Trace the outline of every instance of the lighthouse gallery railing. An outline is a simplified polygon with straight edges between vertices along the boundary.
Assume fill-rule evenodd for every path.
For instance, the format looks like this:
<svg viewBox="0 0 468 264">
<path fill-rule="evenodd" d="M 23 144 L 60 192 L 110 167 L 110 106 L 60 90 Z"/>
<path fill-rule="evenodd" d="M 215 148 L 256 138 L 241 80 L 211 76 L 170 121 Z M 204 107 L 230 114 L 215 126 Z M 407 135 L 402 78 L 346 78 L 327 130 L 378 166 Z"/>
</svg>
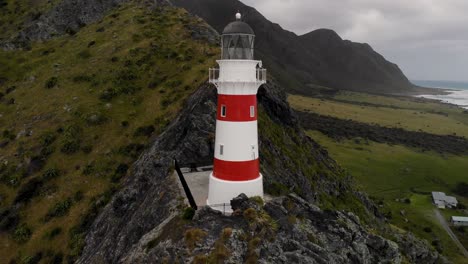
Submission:
<svg viewBox="0 0 468 264">
<path fill-rule="evenodd" d="M 219 83 L 220 81 L 220 70 L 217 68 L 210 68 L 209 71 L 209 82 L 215 84 Z M 261 84 L 266 83 L 267 79 L 267 70 L 262 68 L 258 68 L 257 70 L 256 68 L 256 82 Z M 243 81 L 244 80 L 229 80 L 233 82 Z"/>
</svg>

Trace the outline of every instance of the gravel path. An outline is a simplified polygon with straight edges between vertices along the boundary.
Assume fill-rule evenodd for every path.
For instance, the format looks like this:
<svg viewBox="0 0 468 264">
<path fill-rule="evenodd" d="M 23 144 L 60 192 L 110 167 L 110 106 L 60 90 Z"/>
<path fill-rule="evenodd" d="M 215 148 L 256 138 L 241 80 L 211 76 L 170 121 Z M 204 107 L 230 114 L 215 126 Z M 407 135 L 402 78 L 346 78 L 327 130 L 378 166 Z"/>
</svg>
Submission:
<svg viewBox="0 0 468 264">
<path fill-rule="evenodd" d="M 434 212 L 437 219 L 455 243 L 459 248 L 466 258 L 468 258 L 468 252 L 464 247 L 457 237 L 452 231 L 449 226 L 447 222 L 443 216 L 438 209 L 434 209 Z"/>
</svg>

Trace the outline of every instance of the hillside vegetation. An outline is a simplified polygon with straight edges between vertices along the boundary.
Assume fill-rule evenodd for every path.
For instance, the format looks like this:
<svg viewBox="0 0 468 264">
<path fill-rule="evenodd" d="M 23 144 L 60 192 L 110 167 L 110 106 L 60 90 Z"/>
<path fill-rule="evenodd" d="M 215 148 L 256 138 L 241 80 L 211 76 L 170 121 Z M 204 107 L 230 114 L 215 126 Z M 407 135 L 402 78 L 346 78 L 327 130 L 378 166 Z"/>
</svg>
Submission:
<svg viewBox="0 0 468 264">
<path fill-rule="evenodd" d="M 1 130 L 0 153 L 0 254 L 3 260 L 15 259 L 24 263 L 39 258 L 48 263 L 67 258 L 71 260 L 80 254 L 85 229 L 90 225 L 99 208 L 106 204 L 141 152 L 154 136 L 160 134 L 180 110 L 185 98 L 203 83 L 207 75 L 206 69 L 213 65 L 219 49 L 205 41 L 196 41 L 191 38 L 194 29 L 206 27 L 202 21 L 189 15 L 183 10 L 168 7 L 152 10 L 136 4 L 126 4 L 109 13 L 100 22 L 84 27 L 79 31 L 41 43 L 33 43 L 30 50 L 0 51 L 0 124 Z M 2 23 L 8 23 L 8 18 L 3 17 Z M 13 8 L 8 1 L 7 9 Z"/>
<path fill-rule="evenodd" d="M 460 195 L 455 191 L 460 182 L 467 182 L 468 158 L 466 154 L 454 155 L 444 151 L 444 148 L 438 148 L 439 152 L 429 151 L 400 144 L 394 145 L 374 142 L 367 138 L 363 130 L 358 130 L 352 132 L 340 131 L 335 134 L 357 134 L 361 131 L 362 135 L 354 138 L 343 138 L 328 136 L 314 130 L 309 130 L 308 135 L 325 147 L 338 163 L 355 177 L 358 184 L 379 204 L 380 210 L 393 226 L 412 232 L 425 239 L 436 249 L 456 263 L 466 263 L 466 260 L 436 219 L 429 192 L 442 191 L 456 196 L 464 208 L 468 203 L 468 199 Z M 391 128 L 401 128 L 406 130 L 443 135 L 468 135 L 468 116 L 464 110 L 455 106 L 443 104 L 437 102 L 407 97 L 391 97 L 341 91 L 331 96 L 312 98 L 293 95 L 289 96 L 289 101 L 296 110 L 343 119 L 350 119 L 372 126 L 379 126 Z M 467 215 L 466 210 L 446 210 L 444 214 L 448 220 L 451 215 Z M 456 229 L 457 234 L 465 242 L 465 229 Z"/>
</svg>

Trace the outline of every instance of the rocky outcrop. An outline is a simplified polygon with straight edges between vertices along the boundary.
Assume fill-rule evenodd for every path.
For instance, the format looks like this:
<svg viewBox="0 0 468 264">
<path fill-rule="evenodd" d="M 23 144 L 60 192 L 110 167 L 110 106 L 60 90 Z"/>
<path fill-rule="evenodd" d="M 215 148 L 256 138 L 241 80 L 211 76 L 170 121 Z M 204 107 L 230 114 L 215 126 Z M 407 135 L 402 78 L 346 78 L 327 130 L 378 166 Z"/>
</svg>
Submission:
<svg viewBox="0 0 468 264">
<path fill-rule="evenodd" d="M 124 263 L 161 263 L 165 261 L 171 263 L 175 262 L 182 257 L 184 263 L 191 263 L 206 259 L 221 261 L 224 263 L 244 263 L 248 260 L 254 260 L 259 263 L 401 263 L 402 258 L 397 244 L 382 237 L 370 233 L 363 228 L 358 217 L 352 213 L 324 211 L 295 195 L 277 198 L 262 206 L 242 195 L 236 199 L 238 207 L 233 215 L 229 217 L 225 216 L 208 208 L 204 208 L 198 211 L 193 220 L 182 233 L 176 234 L 172 233 L 170 238 L 160 237 L 157 245 L 142 245 L 133 252 L 125 259 Z M 190 241 L 197 232 L 200 236 L 192 246 Z"/>
<path fill-rule="evenodd" d="M 308 94 L 310 89 L 309 84 L 324 86 L 331 88 L 360 91 L 368 91 L 380 93 L 400 93 L 409 92 L 413 87 L 398 66 L 388 61 L 381 55 L 376 52 L 367 44 L 356 43 L 342 39 L 334 31 L 326 29 L 319 29 L 302 36 L 297 35 L 284 29 L 279 25 L 269 21 L 255 9 L 245 5 L 237 0 L 171 0 L 175 5 L 185 8 L 190 12 L 199 16 L 220 32 L 233 18 L 233 14 L 238 10 L 242 13 L 245 20 L 254 30 L 256 34 L 256 56 L 263 60 L 265 65 L 279 78 L 280 83 L 292 91 Z"/>
<path fill-rule="evenodd" d="M 261 263 L 389 263 L 399 263 L 401 258 L 397 244 L 366 231 L 358 216 L 350 212 L 322 210 L 317 206 L 323 197 L 339 200 L 344 196 L 351 201 L 361 201 L 355 206 L 363 208 L 362 202 L 366 202 L 369 209 L 376 208 L 365 195 L 353 191 L 351 179 L 342 173 L 336 164 L 319 145 L 304 135 L 293 112 L 287 105 L 285 93 L 279 86 L 270 83 L 260 89 L 258 97 L 260 105 L 260 146 L 262 158 L 262 171 L 267 192 L 289 193 L 294 191 L 300 194 L 277 198 L 263 206 L 257 200 L 251 201 L 242 196 L 234 202 L 235 215 L 228 217 L 204 207 L 198 211 L 192 223 L 180 218 L 184 195 L 172 174 L 172 159 L 176 158 L 181 163 L 207 164 L 212 161 L 216 104 L 216 89 L 205 84 L 188 99 L 181 114 L 160 137 L 156 139 L 133 166 L 133 171 L 123 184 L 123 188 L 117 193 L 95 221 L 86 237 L 86 245 L 78 263 L 160 263 L 177 261 L 187 263 L 216 253 L 221 257 L 226 254 L 227 263 L 242 263 L 248 258 L 256 258 Z M 424 252 L 431 252 L 433 258 L 426 263 L 437 263 L 440 257 L 427 247 L 423 247 Z M 223 232 L 230 233 L 229 238 L 219 238 Z M 410 249 L 412 244 L 404 244 Z M 198 235 L 204 239 L 198 241 Z"/>
<path fill-rule="evenodd" d="M 43 41 L 65 34 L 74 34 L 86 25 L 96 22 L 103 18 L 107 13 L 120 5 L 130 1 L 131 0 L 65 0 L 60 2 L 51 9 L 34 20 L 25 23 L 26 25 L 16 36 L 12 36 L 11 40 L 0 44 L 4 49 L 13 49 L 26 46 L 32 41 Z M 166 0 L 154 0 L 145 2 L 152 6 L 163 5 L 171 4 Z"/>
</svg>

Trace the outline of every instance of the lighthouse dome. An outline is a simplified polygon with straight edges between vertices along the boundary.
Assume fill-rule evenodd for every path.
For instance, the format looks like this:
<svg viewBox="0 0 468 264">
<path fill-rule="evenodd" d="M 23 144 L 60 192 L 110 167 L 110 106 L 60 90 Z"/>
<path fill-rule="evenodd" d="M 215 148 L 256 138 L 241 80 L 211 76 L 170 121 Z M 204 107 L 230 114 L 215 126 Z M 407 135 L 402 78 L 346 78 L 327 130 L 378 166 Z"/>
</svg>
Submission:
<svg viewBox="0 0 468 264">
<path fill-rule="evenodd" d="M 241 34 L 254 35 L 254 32 L 252 28 L 246 23 L 242 21 L 238 20 L 227 25 L 224 29 L 222 34 L 224 35 L 231 34 Z"/>
</svg>

